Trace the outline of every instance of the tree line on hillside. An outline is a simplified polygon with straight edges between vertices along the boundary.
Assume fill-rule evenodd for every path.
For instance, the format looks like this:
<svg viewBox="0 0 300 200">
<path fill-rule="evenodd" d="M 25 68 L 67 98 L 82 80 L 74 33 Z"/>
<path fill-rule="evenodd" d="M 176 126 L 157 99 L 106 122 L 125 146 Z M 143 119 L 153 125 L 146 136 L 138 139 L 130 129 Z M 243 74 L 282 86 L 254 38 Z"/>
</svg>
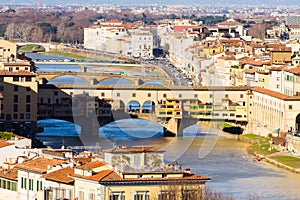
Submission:
<svg viewBox="0 0 300 200">
<path fill-rule="evenodd" d="M 163 14 L 155 14 L 147 12 L 139 14 L 135 14 L 129 9 L 125 9 L 119 12 L 113 10 L 102 13 L 98 13 L 94 11 L 86 10 L 88 11 L 37 11 L 29 8 L 15 11 L 5 12 L 0 13 L 0 36 L 12 40 L 31 42 L 59 42 L 76 44 L 77 43 L 83 43 L 83 29 L 90 26 L 98 19 L 103 19 L 110 20 L 114 19 L 121 20 L 125 23 L 140 21 L 147 25 L 151 25 L 155 24 L 157 20 L 170 19 L 189 19 L 193 21 L 201 21 L 205 25 L 211 25 L 216 24 L 227 19 L 226 15 L 220 16 L 198 16 L 194 14 L 189 15 Z M 254 30 L 248 32 L 258 36 L 263 35 L 262 30 L 266 31 L 260 26 L 255 27 L 255 24 L 249 28 Z M 263 25 L 264 28 L 269 27 Z"/>
</svg>

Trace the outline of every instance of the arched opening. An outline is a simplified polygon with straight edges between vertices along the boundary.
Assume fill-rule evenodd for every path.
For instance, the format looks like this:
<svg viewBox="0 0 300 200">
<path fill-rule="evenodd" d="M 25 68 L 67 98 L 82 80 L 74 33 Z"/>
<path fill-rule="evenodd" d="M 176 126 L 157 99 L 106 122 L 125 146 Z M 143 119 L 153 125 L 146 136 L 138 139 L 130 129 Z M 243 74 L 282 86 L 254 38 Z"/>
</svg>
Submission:
<svg viewBox="0 0 300 200">
<path fill-rule="evenodd" d="M 133 83 L 125 79 L 119 78 L 110 78 L 103 80 L 98 83 L 97 85 L 130 85 L 128 86 L 134 85 Z"/>
<path fill-rule="evenodd" d="M 35 137 L 40 141 L 42 142 L 44 146 L 50 146 L 53 148 L 60 148 L 63 146 L 81 146 L 83 145 L 80 139 L 81 127 L 78 125 L 72 122 L 63 120 L 55 119 L 45 119 L 43 120 L 39 120 L 37 121 L 37 125 L 43 129 L 43 132 L 38 133 Z"/>
<path fill-rule="evenodd" d="M 113 108 L 111 109 L 115 111 L 118 110 L 125 111 L 125 103 L 121 100 L 113 100 L 111 108 Z"/>
<path fill-rule="evenodd" d="M 298 114 L 296 118 L 295 130 L 298 132 L 300 131 L 300 114 Z"/>
<path fill-rule="evenodd" d="M 151 80 L 146 82 L 142 85 L 147 86 L 164 86 L 166 85 L 162 83 L 161 80 Z"/>
<path fill-rule="evenodd" d="M 132 100 L 128 102 L 127 107 L 128 112 L 130 112 L 139 113 L 140 111 L 140 103 L 136 100 Z"/>
<path fill-rule="evenodd" d="M 163 128 L 161 125 L 146 120 L 136 119 L 123 119 L 121 120 L 115 121 L 100 127 L 99 132 L 100 137 L 104 137 L 108 138 L 111 142 L 130 141 L 132 145 L 132 142 L 141 140 L 146 140 L 150 138 L 161 137 L 163 136 Z M 139 144 L 141 143 L 136 143 Z"/>
<path fill-rule="evenodd" d="M 142 113 L 155 113 L 155 103 L 153 101 L 149 100 L 148 100 L 144 102 L 142 106 Z"/>
<path fill-rule="evenodd" d="M 81 78 L 74 76 L 60 76 L 55 78 L 54 77 L 51 81 L 47 82 L 48 86 L 50 84 L 66 84 L 71 85 L 69 84 L 74 85 L 88 85 L 89 83 L 85 80 Z"/>
</svg>

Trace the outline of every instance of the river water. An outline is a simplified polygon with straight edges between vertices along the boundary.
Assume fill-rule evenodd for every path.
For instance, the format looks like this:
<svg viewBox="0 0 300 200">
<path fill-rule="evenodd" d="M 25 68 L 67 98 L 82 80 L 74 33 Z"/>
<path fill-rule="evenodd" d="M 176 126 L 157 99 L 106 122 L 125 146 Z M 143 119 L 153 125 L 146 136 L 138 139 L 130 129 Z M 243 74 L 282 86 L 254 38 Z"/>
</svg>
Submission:
<svg viewBox="0 0 300 200">
<path fill-rule="evenodd" d="M 231 196 L 237 199 L 251 199 L 250 197 L 255 195 L 261 199 L 270 199 L 274 200 L 283 199 L 300 199 L 300 192 L 299 188 L 300 182 L 300 175 L 278 168 L 263 161 L 260 162 L 244 159 L 248 156 L 245 150 L 248 144 L 237 140 L 219 135 L 218 131 L 213 130 L 207 130 L 206 128 L 193 126 L 185 130 L 184 137 L 180 138 L 168 138 L 162 137 L 161 127 L 153 123 L 140 120 L 131 119 L 113 123 L 100 128 L 99 133 L 100 137 L 98 142 L 103 149 L 113 145 L 140 146 L 155 146 L 167 150 L 165 154 L 165 159 L 170 162 L 181 162 L 184 167 L 191 168 L 192 172 L 210 177 L 211 181 L 207 184 L 212 190 L 217 191 L 225 195 Z M 57 148 L 63 146 L 75 146 L 82 145 L 80 138 L 80 128 L 71 123 L 57 120 L 42 120 L 37 123 L 44 126 L 44 133 L 38 134 L 37 138 L 44 142 L 44 144 Z"/>
<path fill-rule="evenodd" d="M 194 126 L 186 129 L 182 138 L 168 138 L 162 137 L 162 129 L 159 125 L 141 120 L 134 120 L 132 119 L 109 124 L 99 129 L 99 144 L 101 148 L 113 147 L 111 145 L 142 146 L 154 146 L 162 148 L 166 150 L 165 159 L 171 162 L 181 162 L 184 167 L 191 168 L 192 172 L 198 173 L 202 175 L 210 177 L 211 181 L 207 185 L 213 190 L 233 197 L 236 199 L 251 199 L 255 195 L 261 199 L 269 199 L 274 200 L 283 199 L 292 200 L 300 199 L 300 175 L 278 168 L 263 161 L 261 162 L 251 161 L 244 158 L 248 156 L 245 150 L 248 145 L 238 140 L 222 136 L 217 130 Z M 38 121 L 38 124 L 44 127 L 44 132 L 37 135 L 37 138 L 41 140 L 45 145 L 60 149 L 62 145 L 66 146 L 79 146 L 83 145 L 80 136 L 80 127 L 68 122 L 50 119 Z M 68 70 L 70 66 L 56 66 L 40 66 L 39 71 L 56 70 Z M 34 54 L 27 55 L 35 59 L 65 59 L 60 57 Z M 72 69 L 76 69 L 75 65 Z"/>
</svg>

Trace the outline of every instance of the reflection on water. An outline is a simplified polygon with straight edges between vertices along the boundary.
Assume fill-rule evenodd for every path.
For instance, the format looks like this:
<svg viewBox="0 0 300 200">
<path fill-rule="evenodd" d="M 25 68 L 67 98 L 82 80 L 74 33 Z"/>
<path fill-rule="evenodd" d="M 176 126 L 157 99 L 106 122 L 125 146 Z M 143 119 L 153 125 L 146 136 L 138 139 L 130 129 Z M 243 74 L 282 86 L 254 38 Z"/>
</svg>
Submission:
<svg viewBox="0 0 300 200">
<path fill-rule="evenodd" d="M 299 199 L 300 195 L 300 191 L 298 187 L 300 184 L 300 175 L 278 168 L 264 162 L 250 161 L 243 158 L 247 156 L 245 149 L 248 144 L 232 139 L 220 137 L 211 130 L 201 127 L 200 128 L 195 126 L 185 129 L 185 137 L 181 138 L 170 138 L 158 137 L 160 132 L 161 127 L 154 124 L 155 129 L 151 132 L 151 126 L 147 126 L 147 122 L 131 120 L 118 123 L 112 123 L 100 130 L 100 135 L 105 136 L 112 142 L 118 145 L 135 146 L 156 146 L 164 149 L 168 148 L 166 159 L 172 158 L 172 153 L 177 154 L 178 160 L 183 163 L 183 167 L 187 167 L 191 168 L 193 172 L 210 177 L 212 179 L 207 185 L 212 189 L 218 191 L 224 194 L 233 196 L 237 199 L 249 199 L 251 195 L 255 194 L 262 199 L 270 199 L 274 200 L 283 199 Z M 43 120 L 38 123 L 44 125 L 46 131 L 38 136 L 49 145 L 59 147 L 58 140 L 64 139 L 65 146 L 76 144 L 75 136 L 77 134 L 78 128 L 74 125 L 64 124 L 59 121 L 48 123 Z M 206 143 L 213 144 L 210 148 L 211 149 L 206 156 L 199 158 L 199 151 L 203 150 L 203 146 L 207 146 Z M 187 144 L 186 149 L 178 154 L 178 149 Z M 59 138 L 55 137 L 51 137 L 48 135 L 58 135 L 58 131 L 63 137 Z M 210 140 L 215 141 L 214 145 Z M 130 132 L 131 128 L 134 133 Z"/>
</svg>

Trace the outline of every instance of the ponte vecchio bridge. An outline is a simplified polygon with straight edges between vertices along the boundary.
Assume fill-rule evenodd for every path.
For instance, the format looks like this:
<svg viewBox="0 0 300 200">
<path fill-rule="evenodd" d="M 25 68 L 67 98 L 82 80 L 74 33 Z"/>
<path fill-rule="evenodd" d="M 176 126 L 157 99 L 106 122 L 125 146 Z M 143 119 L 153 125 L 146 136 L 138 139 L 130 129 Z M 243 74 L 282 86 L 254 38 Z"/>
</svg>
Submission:
<svg viewBox="0 0 300 200">
<path fill-rule="evenodd" d="M 137 118 L 144 119 L 158 123 L 162 125 L 166 134 L 171 134 L 179 136 L 183 135 L 183 129 L 194 124 L 201 120 L 220 120 L 246 123 L 251 116 L 252 110 L 252 94 L 249 87 L 177 87 L 155 86 L 114 86 L 92 85 L 41 85 L 39 89 L 39 97 L 38 101 L 39 109 L 39 119 L 50 118 L 57 118 L 72 121 L 81 126 L 82 134 L 98 134 L 98 130 L 100 126 L 113 121 L 132 117 Z"/>
</svg>

